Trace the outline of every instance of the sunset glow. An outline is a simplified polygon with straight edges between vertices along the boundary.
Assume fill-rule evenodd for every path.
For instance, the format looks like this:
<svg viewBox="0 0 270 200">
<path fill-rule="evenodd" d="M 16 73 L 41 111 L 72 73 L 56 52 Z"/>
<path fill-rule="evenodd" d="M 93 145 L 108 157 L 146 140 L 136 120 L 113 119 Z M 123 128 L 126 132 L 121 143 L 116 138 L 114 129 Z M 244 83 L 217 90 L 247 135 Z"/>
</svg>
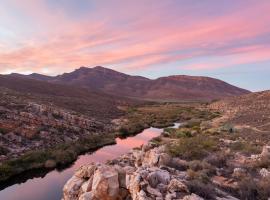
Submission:
<svg viewBox="0 0 270 200">
<path fill-rule="evenodd" d="M 92 66 L 100 65 L 131 74 L 141 75 L 152 78 L 174 74 L 205 75 L 219 78 L 241 87 L 256 91 L 269 88 L 270 82 L 268 76 L 270 72 L 270 17 L 269 13 L 270 4 L 268 0 L 255 1 L 249 0 L 222 0 L 218 1 L 210 0 L 181 0 L 177 1 L 169 0 L 141 0 L 137 1 L 107 0 L 92 1 L 88 0 L 2 0 L 0 7 L 0 73 L 8 74 L 13 72 L 28 74 L 33 72 L 51 75 L 55 75 L 71 71 L 81 66 Z"/>
</svg>

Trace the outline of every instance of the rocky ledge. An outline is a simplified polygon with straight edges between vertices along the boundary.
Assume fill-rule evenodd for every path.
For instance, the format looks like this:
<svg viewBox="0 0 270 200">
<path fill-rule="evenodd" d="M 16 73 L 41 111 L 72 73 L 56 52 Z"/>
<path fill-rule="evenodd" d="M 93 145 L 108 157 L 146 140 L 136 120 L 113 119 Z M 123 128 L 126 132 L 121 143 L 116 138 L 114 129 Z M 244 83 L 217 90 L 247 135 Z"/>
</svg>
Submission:
<svg viewBox="0 0 270 200">
<path fill-rule="evenodd" d="M 149 144 L 139 149 L 135 149 L 115 160 L 113 160 L 106 164 L 97 164 L 93 163 L 88 165 L 82 166 L 66 184 L 63 190 L 63 200 L 147 200 L 168 200 L 179 199 L 188 200 L 199 200 L 204 199 L 199 196 L 190 192 L 186 184 L 187 184 L 188 177 L 187 172 L 168 167 L 173 164 L 185 165 L 184 161 L 177 158 L 173 158 L 166 153 L 165 146 L 154 147 L 153 145 Z M 219 199 L 235 199 L 232 197 L 228 197 Z"/>
</svg>

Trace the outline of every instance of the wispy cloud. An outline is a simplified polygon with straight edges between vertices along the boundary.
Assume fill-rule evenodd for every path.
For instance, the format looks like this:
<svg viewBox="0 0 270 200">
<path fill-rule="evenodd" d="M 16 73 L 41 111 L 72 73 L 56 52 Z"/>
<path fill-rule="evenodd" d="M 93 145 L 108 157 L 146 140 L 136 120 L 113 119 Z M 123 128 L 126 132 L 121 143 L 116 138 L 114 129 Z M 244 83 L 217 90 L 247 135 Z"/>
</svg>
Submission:
<svg viewBox="0 0 270 200">
<path fill-rule="evenodd" d="M 71 1 L 62 1 L 58 2 L 46 0 L 4 0 L 0 10 L 0 26 L 5 28 L 0 28 L 0 72 L 14 71 L 21 72 L 46 72 L 52 74 L 56 74 L 66 71 L 70 71 L 79 66 L 89 66 L 102 65 L 115 67 L 120 66 L 126 70 L 142 70 L 149 67 L 160 66 L 178 61 L 189 60 L 191 64 L 184 66 L 178 66 L 186 69 L 199 70 L 229 67 L 239 64 L 259 62 L 268 60 L 270 56 L 270 27 L 266 25 L 270 22 L 270 5 L 269 1 L 244 1 L 225 3 L 229 1 L 205 1 L 199 3 L 195 0 L 191 1 L 119 1 L 115 0 L 107 1 L 90 1 L 83 7 L 75 7 Z M 218 57 L 218 59 L 198 62 L 199 57 Z M 224 61 L 219 64 L 219 60 Z"/>
</svg>

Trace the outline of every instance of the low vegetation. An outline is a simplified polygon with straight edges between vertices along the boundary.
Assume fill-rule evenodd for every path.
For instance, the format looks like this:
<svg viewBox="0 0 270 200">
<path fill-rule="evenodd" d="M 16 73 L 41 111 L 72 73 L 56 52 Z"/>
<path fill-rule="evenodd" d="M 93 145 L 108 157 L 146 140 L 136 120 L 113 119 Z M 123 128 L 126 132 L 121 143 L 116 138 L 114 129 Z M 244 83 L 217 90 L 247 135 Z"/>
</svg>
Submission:
<svg viewBox="0 0 270 200">
<path fill-rule="evenodd" d="M 68 164 L 76 160 L 77 156 L 85 152 L 94 150 L 105 145 L 116 143 L 113 135 L 108 135 L 105 137 L 101 137 L 97 135 L 95 136 L 82 138 L 75 142 L 71 142 L 66 144 L 60 145 L 52 149 L 46 150 L 42 150 L 29 152 L 20 157 L 16 159 L 9 160 L 4 162 L 0 165 L 0 181 L 4 181 L 13 176 L 28 170 L 42 168 L 51 168 L 60 167 Z"/>
</svg>

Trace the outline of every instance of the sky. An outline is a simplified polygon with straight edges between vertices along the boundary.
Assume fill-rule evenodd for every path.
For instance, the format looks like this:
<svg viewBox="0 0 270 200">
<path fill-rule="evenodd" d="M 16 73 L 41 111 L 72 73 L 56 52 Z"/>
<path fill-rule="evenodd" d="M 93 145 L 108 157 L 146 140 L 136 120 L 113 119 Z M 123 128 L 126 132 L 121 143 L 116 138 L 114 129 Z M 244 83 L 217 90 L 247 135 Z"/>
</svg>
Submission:
<svg viewBox="0 0 270 200">
<path fill-rule="evenodd" d="M 29 0 L 1 0 L 0 9 L 0 74 L 6 74 L 15 72 L 24 74 L 39 73 L 50 75 L 56 75 L 71 71 L 82 66 L 92 67 L 97 66 L 102 66 L 133 75 L 140 75 L 151 78 L 180 74 L 208 76 L 221 79 L 237 86 L 254 91 L 270 89 L 270 0 L 149 0 Z"/>
</svg>

